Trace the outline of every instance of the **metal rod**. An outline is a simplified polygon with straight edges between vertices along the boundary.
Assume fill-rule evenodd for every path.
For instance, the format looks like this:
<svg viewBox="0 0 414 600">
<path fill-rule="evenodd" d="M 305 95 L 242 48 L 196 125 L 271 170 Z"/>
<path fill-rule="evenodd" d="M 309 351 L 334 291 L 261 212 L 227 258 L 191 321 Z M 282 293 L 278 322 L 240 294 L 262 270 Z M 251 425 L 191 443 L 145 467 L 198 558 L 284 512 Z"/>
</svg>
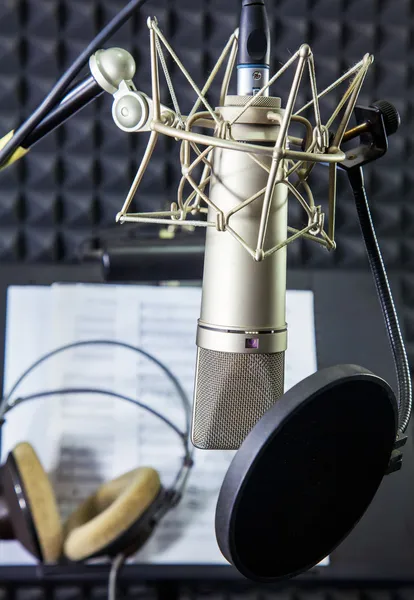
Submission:
<svg viewBox="0 0 414 600">
<path fill-rule="evenodd" d="M 177 199 L 178 205 L 181 210 L 187 210 L 192 200 L 197 197 L 196 203 L 190 207 L 192 211 L 198 208 L 200 203 L 200 195 L 194 190 L 183 204 L 183 193 L 185 184 L 187 180 L 185 176 L 183 175 L 180 180 L 180 181 L 177 193 Z M 204 191 L 205 186 L 210 182 L 211 176 L 210 177 L 211 168 L 207 162 L 204 167 L 202 175 L 200 181 L 199 187 Z"/>
<path fill-rule="evenodd" d="M 226 217 L 226 223 L 228 223 L 231 217 L 232 216 L 250 204 L 256 200 L 261 196 L 263 196 L 266 190 L 266 186 L 264 188 L 238 205 L 238 206 L 232 209 L 225 215 Z"/>
<path fill-rule="evenodd" d="M 186 210 L 191 208 L 191 212 L 194 210 L 199 210 L 201 197 L 199 193 L 193 192 L 189 198 L 186 201 L 184 206 Z M 205 187 L 211 181 L 211 177 L 210 173 L 211 169 L 206 165 L 205 165 L 199 185 L 200 189 L 204 192 Z M 192 199 L 196 196 L 196 202 L 193 204 L 191 204 Z"/>
<path fill-rule="evenodd" d="M 289 96 L 286 106 L 276 142 L 275 149 L 281 149 L 285 146 L 288 128 L 290 124 L 292 115 L 298 92 L 303 75 L 304 67 L 309 58 L 310 49 L 306 45 L 301 51 Z"/>
<path fill-rule="evenodd" d="M 229 123 L 231 127 L 244 113 L 254 102 L 256 97 L 262 95 L 294 62 L 297 58 L 299 56 L 300 50 L 298 50 L 279 70 L 269 81 L 269 82 L 258 91 L 256 95 L 251 98 L 241 110 L 237 116 Z"/>
<path fill-rule="evenodd" d="M 345 132 L 344 136 L 343 137 L 343 143 L 345 143 L 354 139 L 369 130 L 369 123 L 362 123 Z"/>
<path fill-rule="evenodd" d="M 336 208 L 337 186 L 337 165 L 330 165 L 329 170 L 329 201 L 328 208 L 329 212 L 328 233 L 329 238 L 334 242 L 335 240 L 336 214 Z"/>
<path fill-rule="evenodd" d="M 203 160 L 205 164 L 204 166 L 199 185 L 200 189 L 204 192 L 205 187 L 211 181 L 212 166 L 210 158 L 212 151 L 213 150 L 209 149 L 210 152 L 208 158 Z M 197 191 L 196 196 L 196 201 L 192 206 L 191 204 L 191 209 L 194 210 L 199 209 L 201 197 Z M 194 196 L 194 191 L 186 201 L 184 205 L 185 208 L 188 209 Z"/>
<path fill-rule="evenodd" d="M 239 29 L 236 29 L 233 35 L 234 37 L 233 43 L 231 51 L 224 76 L 222 82 L 221 90 L 220 95 L 220 106 L 224 106 L 226 96 L 227 96 L 231 78 L 237 58 L 238 46 L 238 41 Z"/>
<path fill-rule="evenodd" d="M 266 252 L 265 251 L 264 257 L 267 258 L 288 245 L 292 243 L 297 239 L 310 231 L 314 226 L 314 224 L 311 224 L 302 230 L 297 232 L 297 233 L 290 237 L 285 240 L 278 245 L 271 249 Z"/>
<path fill-rule="evenodd" d="M 272 163 L 264 198 L 261 218 L 259 226 L 259 231 L 256 251 L 262 252 L 263 251 L 271 205 L 275 186 L 283 180 L 283 176 L 281 177 L 279 172 L 281 160 L 281 158 L 276 158 Z"/>
<path fill-rule="evenodd" d="M 303 186 L 304 189 L 307 195 L 309 200 L 308 204 L 312 212 L 315 208 L 315 204 L 313 194 L 311 189 L 306 179 L 302 179 L 299 175 L 299 177 L 298 181 L 294 187 L 298 192 L 299 190 L 299 186 Z"/>
<path fill-rule="evenodd" d="M 350 69 L 333 83 L 322 91 L 322 92 L 318 94 L 317 99 L 319 100 L 329 93 L 337 87 L 352 75 L 360 69 L 363 64 L 363 60 L 362 60 Z M 314 100 L 311 100 L 299 110 L 294 114 L 298 115 L 314 104 Z"/>
<path fill-rule="evenodd" d="M 288 232 L 291 233 L 301 233 L 304 238 L 309 241 L 313 241 L 325 247 L 329 247 L 326 241 L 316 236 L 314 236 L 308 233 L 304 233 L 303 230 L 299 230 L 295 228 L 291 227 L 288 227 Z"/>
<path fill-rule="evenodd" d="M 207 119 L 210 115 L 211 114 L 207 111 L 201 111 L 199 112 L 194 114 L 187 117 L 186 118 L 186 130 L 189 131 L 194 125 L 198 120 L 203 120 L 203 124 L 198 126 L 205 126 L 204 121 L 204 119 Z M 212 128 L 216 128 L 216 124 L 212 125 L 211 118 L 208 122 Z"/>
<path fill-rule="evenodd" d="M 116 220 L 119 221 L 121 217 L 125 215 L 133 199 L 140 184 L 144 174 L 147 168 L 156 145 L 159 135 L 156 131 L 152 131 L 147 145 L 146 150 L 136 175 L 128 193 L 127 197 L 121 210 L 117 215 Z"/>
<path fill-rule="evenodd" d="M 174 138 L 190 141 L 199 144 L 237 151 L 248 152 L 252 152 L 263 155 L 272 156 L 273 148 L 264 146 L 249 144 L 218 138 L 213 138 L 207 135 L 179 130 L 164 124 L 160 121 L 153 121 L 150 126 L 159 133 Z"/>
<path fill-rule="evenodd" d="M 322 125 L 321 120 L 320 108 L 319 106 L 317 88 L 315 69 L 313 54 L 312 53 L 309 57 L 308 65 L 309 69 L 309 73 L 311 85 L 315 115 L 316 127 L 320 130 Z"/>
<path fill-rule="evenodd" d="M 153 100 L 153 119 L 156 121 L 160 119 L 160 89 L 159 82 L 158 59 L 156 47 L 156 43 L 154 27 L 154 21 L 148 18 L 148 26 L 150 29 L 150 43 L 151 65 L 152 92 Z"/>
<path fill-rule="evenodd" d="M 226 231 L 228 231 L 242 246 L 253 258 L 256 258 L 256 255 L 254 251 L 237 232 L 227 225 Z"/>
<path fill-rule="evenodd" d="M 312 125 L 309 120 L 304 117 L 293 114 L 291 118 L 291 121 L 301 123 L 299 124 L 305 125 L 304 126 L 306 130 L 306 137 L 305 146 L 307 150 L 308 150 L 312 143 L 313 139 L 313 129 Z"/>
<path fill-rule="evenodd" d="M 294 173 L 300 168 L 307 164 L 307 162 L 312 162 L 310 161 L 300 160 L 299 162 L 295 163 L 293 167 L 287 172 L 287 177 Z M 313 140 L 311 145 L 310 146 L 307 151 L 310 152 L 316 147 L 316 140 Z"/>
<path fill-rule="evenodd" d="M 197 146 L 195 150 L 198 154 L 198 158 L 190 165 L 185 165 L 185 169 L 183 169 L 183 178 L 180 183 L 179 190 L 179 203 L 181 203 L 183 210 L 186 210 L 194 196 L 194 191 L 191 197 L 187 199 L 183 206 L 182 203 L 182 194 L 184 187 L 186 181 L 188 181 L 188 177 L 194 169 L 200 162 L 204 162 L 205 164 L 201 178 L 200 183 L 197 187 L 201 187 L 202 182 L 203 184 L 202 191 L 204 192 L 205 184 L 206 186 L 207 181 L 204 182 L 207 176 L 207 174 L 212 168 L 211 164 L 206 160 L 205 156 L 211 152 L 211 147 L 206 148 L 202 153 L 198 152 Z M 197 200 L 195 205 L 199 205 L 200 201 L 200 193 L 196 191 Z"/>
<path fill-rule="evenodd" d="M 204 192 L 200 190 L 196 183 L 189 174 L 186 177 L 187 180 L 193 188 L 201 197 L 207 205 L 211 207 L 224 219 L 224 214 L 222 210 L 213 202 L 212 202 L 210 198 L 204 194 Z"/>
<path fill-rule="evenodd" d="M 288 138 L 289 143 L 297 146 L 302 147 L 303 143 L 303 138 L 299 138 L 294 136 L 289 135 Z"/>
<path fill-rule="evenodd" d="M 361 71 L 359 72 L 352 83 L 347 89 L 328 121 L 326 126 L 329 130 L 335 120 L 348 100 L 354 88 L 355 84 L 359 79 Z"/>
<path fill-rule="evenodd" d="M 298 190 L 294 187 L 292 183 L 287 180 L 284 180 L 280 182 L 281 184 L 286 186 L 299 202 L 310 220 L 313 217 L 312 210 Z"/>
<path fill-rule="evenodd" d="M 203 145 L 231 150 L 257 154 L 268 156 L 272 156 L 274 152 L 274 148 L 260 145 L 250 144 L 234 141 L 217 137 L 215 138 L 204 134 L 200 134 L 189 131 L 178 130 L 159 121 L 152 120 L 151 128 L 159 133 L 174 138 L 192 142 Z M 345 153 L 337 149 L 333 154 L 321 153 L 301 152 L 283 149 L 281 151 L 283 158 L 288 158 L 313 162 L 331 163 L 332 162 L 342 162 L 346 157 Z"/>
<path fill-rule="evenodd" d="M 329 129 L 332 125 L 346 103 L 357 86 L 360 81 L 363 74 L 363 70 L 362 67 L 357 74 L 355 78 L 348 87 L 343 96 L 341 100 L 336 107 L 334 111 L 328 121 L 326 127 Z"/>
<path fill-rule="evenodd" d="M 166 48 L 174 60 L 189 83 L 194 90 L 197 94 L 217 124 L 220 123 L 214 111 L 206 99 L 201 92 L 201 91 L 193 80 L 173 49 L 157 26 L 153 21 L 152 27 L 156 32 L 159 38 L 163 43 Z"/>
<path fill-rule="evenodd" d="M 188 117 L 186 120 L 186 125 L 185 127 L 186 131 L 191 132 L 191 128 L 199 120 L 210 114 L 206 111 L 204 112 L 200 112 Z M 190 167 L 190 141 L 185 139 L 184 144 L 184 158 L 183 163 L 186 167 Z"/>
<path fill-rule="evenodd" d="M 129 213 L 124 216 L 131 217 L 139 217 L 149 215 L 151 215 L 151 218 L 155 218 L 174 217 L 178 217 L 180 216 L 179 211 L 175 211 L 172 210 L 168 211 L 163 211 L 147 213 Z"/>
<path fill-rule="evenodd" d="M 196 122 L 197 120 L 197 125 L 198 127 L 207 128 L 215 130 L 217 127 L 216 123 L 209 117 L 207 118 L 203 116 L 199 116 L 205 114 L 209 115 L 208 111 L 207 113 L 196 113 L 195 118 L 197 115 Z"/>
<path fill-rule="evenodd" d="M 248 156 L 259 166 L 265 171 L 268 173 L 270 173 L 270 166 L 263 163 L 253 154 L 249 153 Z"/>
<path fill-rule="evenodd" d="M 214 67 L 203 88 L 201 92 L 203 96 L 205 95 L 211 86 L 228 53 L 231 50 L 234 43 L 235 33 L 233 33 L 230 37 L 224 49 Z M 190 117 L 195 113 L 199 106 L 201 102 L 201 98 L 199 97 L 193 107 L 189 115 Z"/>
<path fill-rule="evenodd" d="M 301 160 L 305 162 L 324 163 L 336 163 L 345 161 L 346 156 L 345 152 L 342 151 L 337 148 L 332 154 L 328 153 L 319 153 L 301 152 L 289 150 L 284 150 L 282 155 L 286 158 L 291 158 L 297 160 Z"/>
<path fill-rule="evenodd" d="M 339 147 L 343 136 L 348 126 L 351 117 L 355 107 L 359 94 L 367 73 L 368 68 L 372 62 L 372 58 L 370 54 L 366 54 L 364 58 L 364 64 L 366 68 L 362 70 L 361 77 L 352 94 L 345 112 L 345 114 L 339 126 L 334 139 L 333 144 L 334 147 Z"/>
<path fill-rule="evenodd" d="M 188 166 L 188 171 L 189 173 L 193 171 L 196 166 L 201 162 L 206 161 L 205 157 L 210 153 L 212 149 L 211 147 L 212 146 L 208 147 L 198 154 L 197 158 Z M 211 164 L 206 163 L 208 167 L 211 167 Z"/>
<path fill-rule="evenodd" d="M 335 241 L 330 239 L 324 230 L 323 231 L 322 229 L 321 234 L 324 240 L 326 240 L 326 242 L 328 249 L 335 249 L 336 247 L 336 243 Z"/>
<path fill-rule="evenodd" d="M 171 226 L 194 227 L 216 227 L 216 223 L 207 221 L 198 221 L 178 220 L 162 219 L 129 215 L 124 215 L 121 221 L 122 223 L 129 222 L 139 223 L 168 225 Z"/>
<path fill-rule="evenodd" d="M 263 252 L 272 201 L 276 181 L 284 178 L 278 177 L 280 164 L 282 159 L 281 151 L 285 146 L 288 129 L 296 100 L 305 65 L 309 57 L 310 49 L 308 45 L 303 45 L 299 52 L 299 58 L 292 85 L 275 146 L 274 151 L 273 159 L 263 204 L 262 214 L 259 227 L 259 232 L 257 244 L 257 251 Z"/>
</svg>

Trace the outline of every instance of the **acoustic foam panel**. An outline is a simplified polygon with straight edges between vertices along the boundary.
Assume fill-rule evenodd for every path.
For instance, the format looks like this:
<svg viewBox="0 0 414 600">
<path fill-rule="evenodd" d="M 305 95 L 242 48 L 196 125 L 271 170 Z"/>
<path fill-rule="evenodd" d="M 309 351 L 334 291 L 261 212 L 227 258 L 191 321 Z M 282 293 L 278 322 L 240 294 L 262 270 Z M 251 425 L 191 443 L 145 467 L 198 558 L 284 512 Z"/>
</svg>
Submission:
<svg viewBox="0 0 414 600">
<path fill-rule="evenodd" d="M 330 83 L 368 52 L 374 53 L 375 61 L 360 97 L 361 105 L 385 97 L 400 109 L 403 125 L 391 141 L 388 156 L 366 168 L 366 176 L 374 217 L 387 266 L 409 268 L 414 264 L 414 208 L 411 198 L 413 144 L 410 137 L 413 129 L 412 93 L 413 45 L 411 32 L 412 2 L 404 0 L 267 0 L 271 22 L 273 68 L 288 59 L 301 43 L 308 42 L 314 51 L 319 89 Z M 117 129 L 111 118 L 111 96 L 105 95 L 35 146 L 26 158 L 0 174 L 0 261 L 20 260 L 32 262 L 69 261 L 74 259 L 81 243 L 114 224 L 115 215 L 121 207 L 147 142 L 147 134 L 125 134 Z M 0 131 L 5 133 L 20 123 L 41 101 L 59 76 L 99 30 L 126 3 L 119 0 L 6 0 L 0 4 Z M 150 94 L 148 15 L 157 16 L 159 24 L 197 82 L 202 84 L 238 21 L 241 0 L 151 0 L 105 46 L 123 46 L 132 53 L 137 63 L 135 82 L 138 88 Z M 366 258 L 351 194 L 344 173 L 340 175 L 337 220 L 337 251 L 329 253 L 317 245 L 299 241 L 289 247 L 290 266 L 330 267 L 335 265 L 346 268 L 367 267 Z M 161 139 L 133 207 L 140 210 L 155 210 L 167 206 L 175 197 L 179 177 L 178 146 L 168 139 Z M 326 206 L 327 172 L 319 167 L 312 178 L 316 201 Z M 173 70 L 181 109 L 188 110 L 194 97 L 187 85 Z M 302 218 L 301 208 L 292 198 L 289 215 L 295 223 Z M 285 78 L 272 93 L 285 99 L 289 78 Z M 140 226 L 140 236 L 158 236 L 156 228 Z M 334 100 L 323 102 L 323 109 L 328 110 L 334 105 Z M 170 102 L 163 85 L 163 101 Z M 204 232 L 197 229 L 193 235 L 202 237 Z M 298 101 L 306 100 L 302 90 Z"/>
</svg>

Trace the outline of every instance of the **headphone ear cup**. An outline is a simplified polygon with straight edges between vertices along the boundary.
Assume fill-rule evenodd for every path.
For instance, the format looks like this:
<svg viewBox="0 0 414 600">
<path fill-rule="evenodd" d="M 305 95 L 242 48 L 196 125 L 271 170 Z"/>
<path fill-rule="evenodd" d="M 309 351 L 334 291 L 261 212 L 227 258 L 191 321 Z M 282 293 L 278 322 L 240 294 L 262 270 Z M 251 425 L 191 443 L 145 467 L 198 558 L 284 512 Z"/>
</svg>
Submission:
<svg viewBox="0 0 414 600">
<path fill-rule="evenodd" d="M 24 442 L 17 445 L 9 454 L 5 464 L 1 468 L 2 493 L 8 509 L 8 516 L 13 530 L 14 536 L 27 550 L 44 563 L 54 563 L 61 557 L 63 537 L 60 516 L 55 496 L 49 479 L 41 464 L 35 451 L 30 444 Z"/>
<path fill-rule="evenodd" d="M 145 517 L 151 514 L 151 509 L 159 506 L 164 496 L 158 472 L 151 468 L 143 467 L 127 473 L 99 487 L 95 494 L 86 499 L 69 518 L 64 527 L 64 554 L 70 561 L 81 561 L 90 558 L 119 552 L 118 548 L 120 544 L 123 550 L 127 550 L 141 540 L 149 538 L 148 527 L 148 521 Z"/>
</svg>

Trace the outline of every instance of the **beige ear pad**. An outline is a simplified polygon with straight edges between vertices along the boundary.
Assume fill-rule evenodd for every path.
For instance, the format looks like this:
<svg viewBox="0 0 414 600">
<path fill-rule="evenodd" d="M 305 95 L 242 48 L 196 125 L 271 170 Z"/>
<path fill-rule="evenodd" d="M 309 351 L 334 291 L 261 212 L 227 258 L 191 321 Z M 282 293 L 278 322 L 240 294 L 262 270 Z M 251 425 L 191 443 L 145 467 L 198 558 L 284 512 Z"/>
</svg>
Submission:
<svg viewBox="0 0 414 600">
<path fill-rule="evenodd" d="M 104 549 L 126 531 L 136 521 L 142 516 L 156 498 L 161 488 L 160 475 L 152 468 L 142 467 L 127 473 L 103 485 L 91 496 L 85 500 L 69 518 L 64 527 L 64 552 L 67 558 L 72 561 L 80 561 L 95 555 Z"/>
<path fill-rule="evenodd" d="M 25 494 L 30 506 L 30 510 L 35 527 L 44 563 L 54 563 L 61 557 L 63 537 L 61 521 L 56 499 L 50 481 L 41 464 L 36 453 L 30 444 L 25 442 L 17 445 L 12 452 L 24 487 Z"/>
</svg>

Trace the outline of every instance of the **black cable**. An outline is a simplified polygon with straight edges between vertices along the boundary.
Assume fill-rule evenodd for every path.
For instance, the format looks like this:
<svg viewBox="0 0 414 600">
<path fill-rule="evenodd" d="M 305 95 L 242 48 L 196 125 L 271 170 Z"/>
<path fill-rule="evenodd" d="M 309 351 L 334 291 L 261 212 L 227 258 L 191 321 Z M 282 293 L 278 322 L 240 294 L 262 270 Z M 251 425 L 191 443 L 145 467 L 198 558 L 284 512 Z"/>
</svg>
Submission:
<svg viewBox="0 0 414 600">
<path fill-rule="evenodd" d="M 120 571 L 124 564 L 126 560 L 125 554 L 121 553 L 112 561 L 108 583 L 108 600 L 116 600 L 117 581 Z"/>
<path fill-rule="evenodd" d="M 104 93 L 103 89 L 91 75 L 79 83 L 72 91 L 67 93 L 64 97 L 54 109 L 50 111 L 37 127 L 28 135 L 22 143 L 22 146 L 26 149 L 30 148 L 56 128 L 60 127 L 67 120 L 71 118 L 86 106 Z"/>
<path fill-rule="evenodd" d="M 57 104 L 62 98 L 71 83 L 80 72 L 88 63 L 90 56 L 103 46 L 104 43 L 131 17 L 135 10 L 138 10 L 148 0 L 131 0 L 100 32 L 90 43 L 60 78 L 46 97 L 37 108 L 21 126 L 16 131 L 13 136 L 9 141 L 0 151 L 0 168 L 4 166 L 13 154 L 23 143 L 26 138 L 39 124 Z"/>
<path fill-rule="evenodd" d="M 384 318 L 387 332 L 393 355 L 397 377 L 398 391 L 399 431 L 405 433 L 410 419 L 412 407 L 412 386 L 410 368 L 395 306 L 383 259 L 376 235 L 371 215 L 365 187 L 362 167 L 357 167 L 348 171 L 348 176 L 353 192 L 361 228 L 371 269 L 374 279 Z"/>
</svg>

